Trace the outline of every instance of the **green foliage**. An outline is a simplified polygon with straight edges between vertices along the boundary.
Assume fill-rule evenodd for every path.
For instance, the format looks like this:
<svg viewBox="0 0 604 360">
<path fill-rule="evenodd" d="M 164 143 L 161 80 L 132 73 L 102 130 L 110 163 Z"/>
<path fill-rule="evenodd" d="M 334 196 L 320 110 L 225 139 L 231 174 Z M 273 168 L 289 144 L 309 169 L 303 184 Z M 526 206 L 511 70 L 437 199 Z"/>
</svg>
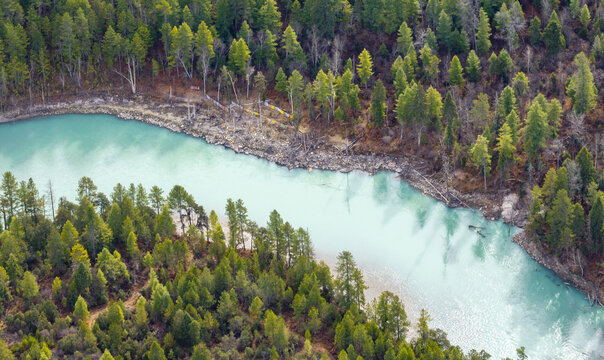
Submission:
<svg viewBox="0 0 604 360">
<path fill-rule="evenodd" d="M 468 78 L 471 82 L 477 82 L 480 78 L 481 71 L 481 67 L 480 60 L 474 51 L 475 50 L 471 50 L 467 57 L 466 64 L 466 70 Z"/>
<path fill-rule="evenodd" d="M 542 37 L 549 55 L 556 55 L 562 50 L 566 47 L 565 37 L 562 33 L 562 28 L 556 11 L 553 11 L 550 16 L 549 20 L 543 32 Z"/>
<path fill-rule="evenodd" d="M 490 42 L 491 31 L 488 14 L 481 8 L 479 11 L 479 23 L 476 35 L 476 50 L 478 54 L 483 56 L 487 54 L 491 47 L 491 40 Z"/>
<path fill-rule="evenodd" d="M 371 114 L 371 117 L 376 126 L 380 128 L 383 126 L 385 117 L 386 103 L 385 104 L 386 96 L 386 90 L 381 80 L 382 79 L 378 79 L 374 87 L 371 100 L 371 105 L 369 110 Z"/>
<path fill-rule="evenodd" d="M 581 52 L 575 56 L 574 62 L 577 68 L 577 70 L 570 79 L 567 86 L 566 91 L 572 102 L 574 111 L 579 114 L 583 114 L 588 112 L 594 108 L 596 103 L 597 90 L 594 84 L 593 75 L 590 69 L 589 61 L 583 52 Z"/>
<path fill-rule="evenodd" d="M 525 128 L 524 129 L 524 146 L 525 150 L 529 156 L 529 160 L 535 164 L 539 159 L 539 151 L 544 147 L 547 133 L 547 126 L 546 115 L 543 111 L 541 105 L 537 102 L 533 102 L 530 107 L 527 115 Z"/>
<path fill-rule="evenodd" d="M 464 82 L 463 73 L 463 69 L 460 62 L 458 57 L 455 55 L 452 59 L 449 67 L 448 76 L 448 80 L 449 84 L 454 86 L 461 87 Z"/>
<path fill-rule="evenodd" d="M 542 39 L 541 24 L 541 22 L 538 16 L 533 16 L 533 17 L 530 22 L 529 29 L 528 27 L 529 36 L 529 40 L 532 45 L 535 46 L 540 44 Z"/>
<path fill-rule="evenodd" d="M 480 169 L 481 173 L 483 174 L 485 191 L 486 189 L 486 178 L 489 174 L 491 167 L 491 155 L 489 152 L 488 141 L 483 135 L 478 135 L 478 136 L 475 142 L 471 147 L 469 153 L 473 163 L 476 167 Z"/>
<path fill-rule="evenodd" d="M 359 63 L 357 66 L 357 73 L 360 79 L 362 84 L 366 86 L 369 79 L 373 74 L 373 62 L 370 54 L 365 48 L 359 56 Z"/>
</svg>

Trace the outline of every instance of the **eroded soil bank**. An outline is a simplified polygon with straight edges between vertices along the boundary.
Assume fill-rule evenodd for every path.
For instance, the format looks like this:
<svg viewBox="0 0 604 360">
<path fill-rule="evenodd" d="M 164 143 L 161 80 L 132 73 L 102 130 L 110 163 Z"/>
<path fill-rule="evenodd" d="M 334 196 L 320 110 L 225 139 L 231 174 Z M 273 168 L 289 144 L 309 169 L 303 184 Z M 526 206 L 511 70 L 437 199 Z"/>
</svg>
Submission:
<svg viewBox="0 0 604 360">
<path fill-rule="evenodd" d="M 512 225 L 524 227 L 527 217 L 527 200 L 519 198 L 508 190 L 495 193 L 462 193 L 448 186 L 441 179 L 441 174 L 424 172 L 427 167 L 421 159 L 380 154 L 358 153 L 354 147 L 334 143 L 324 136 L 275 125 L 269 120 L 251 116 L 241 112 L 228 113 L 215 107 L 206 101 L 192 102 L 187 99 L 172 97 L 168 99 L 140 95 L 129 98 L 106 96 L 90 97 L 85 100 L 73 100 L 11 109 L 0 114 L 0 122 L 12 122 L 39 116 L 74 113 L 95 114 L 110 114 L 126 120 L 136 120 L 203 139 L 209 143 L 227 147 L 238 153 L 253 155 L 290 168 L 318 169 L 345 172 L 356 170 L 373 174 L 380 171 L 389 171 L 397 173 L 399 177 L 421 192 L 452 207 L 470 207 L 482 212 L 486 218 L 493 220 L 499 218 Z M 604 292 L 593 282 L 589 281 L 549 254 L 536 244 L 528 240 L 525 232 L 521 232 L 513 238 L 535 260 L 593 299 L 603 302 Z M 284 119 L 274 118 L 278 122 Z"/>
</svg>

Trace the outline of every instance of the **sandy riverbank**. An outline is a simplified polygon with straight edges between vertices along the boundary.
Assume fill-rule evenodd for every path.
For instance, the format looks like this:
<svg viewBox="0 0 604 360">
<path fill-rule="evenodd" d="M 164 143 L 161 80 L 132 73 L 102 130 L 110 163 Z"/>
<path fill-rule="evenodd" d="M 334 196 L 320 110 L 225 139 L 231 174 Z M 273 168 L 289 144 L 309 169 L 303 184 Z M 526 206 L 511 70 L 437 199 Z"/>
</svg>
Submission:
<svg viewBox="0 0 604 360">
<path fill-rule="evenodd" d="M 421 192 L 452 207 L 470 207 L 482 212 L 485 217 L 491 220 L 501 218 L 512 225 L 523 226 L 527 216 L 527 210 L 519 206 L 518 198 L 509 193 L 498 195 L 477 193 L 463 194 L 456 190 L 448 188 L 432 174 L 422 174 L 423 160 L 376 154 L 356 154 L 353 149 L 346 155 L 343 149 L 323 138 L 315 139 L 294 130 L 277 127 L 265 121 L 261 123 L 258 118 L 238 113 L 226 113 L 204 101 L 195 103 L 195 116 L 189 116 L 191 103 L 180 98 L 160 99 L 140 95 L 129 99 L 108 96 L 39 105 L 13 109 L 0 114 L 0 122 L 14 122 L 38 116 L 74 113 L 94 114 L 98 113 L 109 114 L 128 120 L 136 120 L 195 137 L 203 138 L 208 143 L 227 147 L 238 153 L 253 155 L 290 168 L 312 168 L 344 172 L 358 170 L 373 174 L 380 171 L 389 171 L 397 173 L 399 177 Z M 603 300 L 604 296 L 595 284 L 569 271 L 559 263 L 545 254 L 521 233 L 514 238 L 515 242 L 525 249 L 530 256 L 584 293 Z"/>
</svg>

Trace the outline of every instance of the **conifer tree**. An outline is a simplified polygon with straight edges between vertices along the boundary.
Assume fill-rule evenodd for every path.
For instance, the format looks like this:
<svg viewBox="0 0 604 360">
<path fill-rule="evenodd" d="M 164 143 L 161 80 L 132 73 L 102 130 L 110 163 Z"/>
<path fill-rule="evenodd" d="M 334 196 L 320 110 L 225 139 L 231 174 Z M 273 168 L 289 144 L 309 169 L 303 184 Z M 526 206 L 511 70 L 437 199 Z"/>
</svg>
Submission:
<svg viewBox="0 0 604 360">
<path fill-rule="evenodd" d="M 386 90 L 380 78 L 376 82 L 372 95 L 370 108 L 369 110 L 374 123 L 376 124 L 378 128 L 382 127 L 384 123 L 386 106 L 385 102 L 386 98 Z"/>
<path fill-rule="evenodd" d="M 490 172 L 491 166 L 491 156 L 489 152 L 488 143 L 489 142 L 483 135 L 478 135 L 475 143 L 471 146 L 469 154 L 472 160 L 476 167 L 480 169 L 484 179 L 484 188 L 486 192 L 486 178 Z"/>
<path fill-rule="evenodd" d="M 259 11 L 260 21 L 261 21 L 260 30 L 268 30 L 272 32 L 276 32 L 280 31 L 281 27 L 281 14 L 278 8 L 277 4 L 275 0 L 266 0 L 262 6 Z"/>
<path fill-rule="evenodd" d="M 524 129 L 524 147 L 526 152 L 529 156 L 529 161 L 535 164 L 538 162 L 538 153 L 545 144 L 545 140 L 547 132 L 546 116 L 538 102 L 533 102 L 529 109 L 526 120 L 526 125 Z"/>
<path fill-rule="evenodd" d="M 591 236 L 593 244 L 592 249 L 592 253 L 595 254 L 601 251 L 604 247 L 604 205 L 601 196 L 598 196 L 595 201 L 589 214 Z"/>
<path fill-rule="evenodd" d="M 275 80 L 276 80 L 275 90 L 276 90 L 282 93 L 285 93 L 287 88 L 287 78 L 281 66 L 278 70 Z"/>
<path fill-rule="evenodd" d="M 466 70 L 468 78 L 471 82 L 476 82 L 480 79 L 481 71 L 480 59 L 479 59 L 474 50 L 471 50 L 467 57 L 466 66 Z"/>
<path fill-rule="evenodd" d="M 491 35 L 491 30 L 489 22 L 489 18 L 486 12 L 480 7 L 479 16 L 479 23 L 476 35 L 476 51 L 478 54 L 483 56 L 487 54 L 490 49 L 491 45 L 490 37 Z"/>
<path fill-rule="evenodd" d="M 236 75 L 241 76 L 245 75 L 245 72 L 247 67 L 247 63 L 251 57 L 249 49 L 244 39 L 240 38 L 239 40 L 233 40 L 229 51 L 229 65 L 231 69 Z"/>
<path fill-rule="evenodd" d="M 213 47 L 214 39 L 211 32 L 204 21 L 201 21 L 198 27 L 198 29 L 195 35 L 195 51 L 199 58 L 198 60 L 198 64 L 202 71 L 204 88 L 204 93 L 206 93 L 206 81 L 210 66 L 210 61 L 215 55 Z M 159 214 L 159 209 L 156 205 L 157 210 L 156 210 Z"/>
<path fill-rule="evenodd" d="M 542 37 L 549 55 L 557 55 L 560 51 L 566 47 L 566 44 L 564 36 L 562 33 L 562 28 L 556 11 L 553 11 L 550 16 L 549 20 L 543 32 Z"/>
<path fill-rule="evenodd" d="M 449 84 L 454 85 L 452 86 L 462 87 L 464 81 L 463 76 L 463 69 L 460 62 L 458 57 L 455 55 L 452 59 L 450 65 L 448 73 L 448 80 Z"/>
<path fill-rule="evenodd" d="M 373 62 L 370 53 L 365 49 L 359 54 L 359 63 L 357 66 L 357 73 L 361 81 L 361 84 L 365 85 L 366 89 L 369 78 L 373 75 Z"/>
<path fill-rule="evenodd" d="M 452 98 L 451 92 L 448 91 L 444 101 L 443 112 L 443 119 L 446 124 L 445 131 L 445 143 L 448 149 L 451 149 L 457 141 L 457 134 L 459 130 L 460 124 L 457 107 L 455 103 Z"/>
<path fill-rule="evenodd" d="M 438 24 L 436 31 L 437 38 L 440 46 L 448 51 L 450 51 L 452 47 L 453 26 L 451 18 L 444 10 L 440 12 Z"/>
<path fill-rule="evenodd" d="M 400 26 L 398 33 L 397 41 L 398 47 L 398 51 L 404 55 L 406 55 L 410 45 L 414 44 L 413 43 L 412 31 L 408 26 L 406 22 L 403 22 Z"/>
<path fill-rule="evenodd" d="M 510 136 L 511 136 L 512 144 L 516 144 L 518 140 L 518 129 L 520 122 L 520 120 L 515 110 L 513 108 L 506 117 L 505 119 L 505 123 L 508 127 Z"/>
<path fill-rule="evenodd" d="M 596 103 L 597 90 L 594 84 L 593 75 L 590 69 L 589 61 L 583 52 L 581 52 L 575 56 L 574 62 L 577 69 L 568 83 L 566 91 L 572 102 L 574 111 L 579 114 L 583 114 L 589 112 L 595 107 Z"/>
<path fill-rule="evenodd" d="M 571 246 L 573 239 L 573 235 L 571 230 L 573 211 L 572 204 L 568 196 L 567 190 L 562 189 L 557 192 L 551 208 L 547 214 L 547 222 L 549 226 L 548 236 L 547 238 L 550 248 L 557 253 Z"/>
<path fill-rule="evenodd" d="M 536 46 L 540 44 L 542 39 L 541 24 L 541 22 L 538 16 L 533 16 L 533 17 L 530 22 L 529 29 L 528 27 L 529 37 L 529 42 L 534 46 Z"/>
<path fill-rule="evenodd" d="M 508 175 L 509 168 L 513 165 L 514 161 L 514 154 L 516 149 L 514 143 L 509 125 L 506 123 L 499 129 L 499 135 L 497 141 L 497 146 L 495 149 L 498 153 L 498 161 L 497 168 L 500 172 L 502 177 L 506 178 Z"/>
</svg>

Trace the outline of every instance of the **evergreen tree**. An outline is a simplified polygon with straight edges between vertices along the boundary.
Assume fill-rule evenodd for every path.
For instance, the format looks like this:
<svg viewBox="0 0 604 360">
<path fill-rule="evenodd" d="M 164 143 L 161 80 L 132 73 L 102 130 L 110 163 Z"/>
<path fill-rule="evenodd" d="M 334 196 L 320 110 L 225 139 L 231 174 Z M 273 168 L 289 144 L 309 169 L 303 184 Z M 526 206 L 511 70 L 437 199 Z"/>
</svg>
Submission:
<svg viewBox="0 0 604 360">
<path fill-rule="evenodd" d="M 421 144 L 421 137 L 426 121 L 426 98 L 422 85 L 412 82 L 398 98 L 396 110 L 398 122 L 401 124 L 401 138 L 403 131 L 403 125 L 414 126 L 417 132 L 417 144 Z"/>
<path fill-rule="evenodd" d="M 480 60 L 476 54 L 474 50 L 471 50 L 467 57 L 466 64 L 466 70 L 468 78 L 471 82 L 476 82 L 480 79 L 481 73 L 481 69 Z"/>
<path fill-rule="evenodd" d="M 519 136 L 518 133 L 518 129 L 520 122 L 520 120 L 515 110 L 513 109 L 512 109 L 505 119 L 505 123 L 508 127 L 510 136 L 511 136 L 512 144 L 516 144 L 518 140 Z"/>
<path fill-rule="evenodd" d="M 287 78 L 282 68 L 279 68 L 275 79 L 276 80 L 275 89 L 281 93 L 285 93 L 287 88 Z"/>
<path fill-rule="evenodd" d="M 526 125 L 524 129 L 524 146 L 525 150 L 529 156 L 529 161 L 533 163 L 538 163 L 538 153 L 545 144 L 545 140 L 547 133 L 547 129 L 546 116 L 538 102 L 533 102 L 529 109 L 526 120 Z"/>
<path fill-rule="evenodd" d="M 260 9 L 259 13 L 261 24 L 259 28 L 261 30 L 268 30 L 272 32 L 276 32 L 281 30 L 281 14 L 278 8 L 277 4 L 275 0 L 266 0 Z"/>
<path fill-rule="evenodd" d="M 413 43 L 412 31 L 408 26 L 406 22 L 403 22 L 400 26 L 397 39 L 398 51 L 404 55 L 406 55 L 410 45 L 414 44 Z"/>
<path fill-rule="evenodd" d="M 542 37 L 544 41 L 547 51 L 549 55 L 556 55 L 562 50 L 566 47 L 566 44 L 564 36 L 562 33 L 562 28 L 556 11 L 553 11 L 545 28 Z"/>
<path fill-rule="evenodd" d="M 365 48 L 359 56 L 359 63 L 357 66 L 357 73 L 360 79 L 362 84 L 367 88 L 367 83 L 369 79 L 373 74 L 373 62 L 370 54 Z"/>
<path fill-rule="evenodd" d="M 573 74 L 568 83 L 566 91 L 572 102 L 574 111 L 579 114 L 583 114 L 589 112 L 595 107 L 596 103 L 597 90 L 594 84 L 593 75 L 590 69 L 589 61 L 583 52 L 581 52 L 575 56 L 574 62 L 577 67 L 577 71 Z"/>
<path fill-rule="evenodd" d="M 541 22 L 538 16 L 533 16 L 533 17 L 530 22 L 529 29 L 528 27 L 529 37 L 529 42 L 534 46 L 536 46 L 540 44 L 542 39 L 541 24 Z"/>
<path fill-rule="evenodd" d="M 566 249 L 572 245 L 573 235 L 571 230 L 572 212 L 572 204 L 569 198 L 566 190 L 562 189 L 557 192 L 550 211 L 547 214 L 547 222 L 549 226 L 548 237 L 548 242 L 550 249 L 558 253 L 562 250 Z"/>
<path fill-rule="evenodd" d="M 382 127 L 384 123 L 386 106 L 385 99 L 386 101 L 386 90 L 380 78 L 375 83 L 374 89 L 372 94 L 371 103 L 369 110 L 374 123 L 375 123 L 378 128 Z"/>
<path fill-rule="evenodd" d="M 591 251 L 594 255 L 601 251 L 604 247 L 604 205 L 601 196 L 598 196 L 595 201 L 589 214 L 589 220 L 592 243 L 593 243 Z"/>
<path fill-rule="evenodd" d="M 452 59 L 450 65 L 448 73 L 448 80 L 449 84 L 458 87 L 462 87 L 464 81 L 463 76 L 463 69 L 459 60 L 456 54 Z"/>
<path fill-rule="evenodd" d="M 206 91 L 206 81 L 207 77 L 210 67 L 210 61 L 215 55 L 213 46 L 214 42 L 213 36 L 210 30 L 204 21 L 201 21 L 198 27 L 198 29 L 195 35 L 195 51 L 199 58 L 198 61 L 199 66 L 201 69 L 203 77 L 204 89 L 204 94 Z M 156 210 L 159 214 L 159 202 L 156 202 Z"/>
<path fill-rule="evenodd" d="M 85 300 L 80 296 L 78 296 L 78 298 L 75 304 L 73 313 L 73 317 L 76 322 L 80 321 L 84 321 L 88 319 L 89 317 L 88 306 Z"/>
<path fill-rule="evenodd" d="M 487 54 L 490 49 L 491 45 L 490 37 L 491 35 L 491 30 L 489 22 L 489 18 L 486 12 L 481 8 L 479 12 L 479 23 L 478 28 L 476 34 L 476 50 L 478 54 L 483 56 Z"/>
<path fill-rule="evenodd" d="M 247 64 L 251 56 L 249 49 L 244 39 L 240 38 L 239 40 L 233 40 L 229 51 L 229 65 L 231 69 L 236 75 L 241 76 L 245 75 Z"/>
<path fill-rule="evenodd" d="M 575 158 L 575 160 L 579 167 L 583 193 L 586 194 L 589 184 L 596 181 L 598 176 L 596 170 L 594 166 L 594 161 L 593 156 L 584 145 Z"/>
<path fill-rule="evenodd" d="M 457 107 L 453 100 L 450 92 L 448 91 L 444 101 L 443 114 L 443 119 L 446 124 L 445 131 L 445 143 L 448 149 L 450 149 L 454 146 L 457 141 L 457 134 L 459 130 L 460 124 Z"/>
<path fill-rule="evenodd" d="M 451 18 L 444 10 L 440 12 L 438 24 L 436 31 L 437 38 L 440 46 L 450 52 L 453 44 L 453 26 Z"/>
<path fill-rule="evenodd" d="M 478 135 L 475 143 L 471 146 L 469 154 L 472 160 L 476 167 L 480 169 L 484 179 L 484 188 L 486 192 L 486 178 L 490 172 L 491 166 L 491 156 L 489 152 L 488 144 L 488 140 L 482 135 Z"/>
<path fill-rule="evenodd" d="M 499 134 L 497 141 L 497 145 L 495 149 L 498 153 L 498 162 L 497 167 L 500 172 L 502 177 L 505 178 L 507 177 L 509 172 L 509 168 L 513 165 L 514 161 L 514 155 L 516 148 L 515 148 L 510 127 L 506 122 L 500 129 Z"/>
<path fill-rule="evenodd" d="M 295 106 L 300 103 L 301 99 L 304 89 L 305 85 L 304 80 L 302 76 L 298 71 L 299 70 L 294 70 L 288 80 L 287 91 L 291 107 L 292 114 L 297 114 L 299 107 Z"/>
</svg>

